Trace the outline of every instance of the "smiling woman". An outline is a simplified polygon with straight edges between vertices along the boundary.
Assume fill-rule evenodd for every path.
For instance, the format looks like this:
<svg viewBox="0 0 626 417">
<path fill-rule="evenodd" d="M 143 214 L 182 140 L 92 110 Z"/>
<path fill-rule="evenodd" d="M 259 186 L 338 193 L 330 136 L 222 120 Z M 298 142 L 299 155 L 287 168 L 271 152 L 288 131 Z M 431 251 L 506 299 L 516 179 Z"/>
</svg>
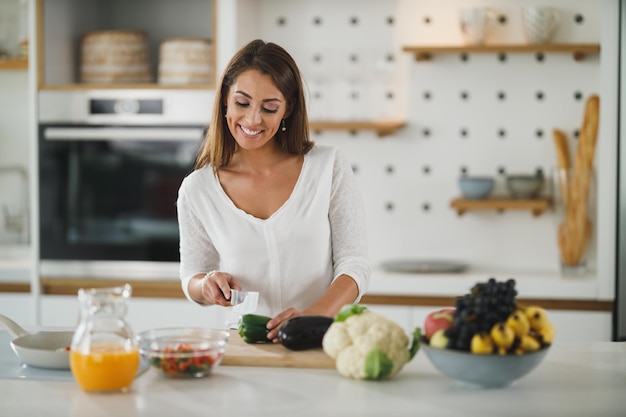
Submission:
<svg viewBox="0 0 626 417">
<path fill-rule="evenodd" d="M 316 145 L 309 138 L 307 114 L 300 71 L 291 56 L 279 45 L 256 40 L 243 47 L 232 59 L 227 67 L 217 94 L 211 124 L 192 173 L 184 179 L 179 191 L 178 214 L 180 231 L 181 279 L 183 291 L 191 301 L 205 305 L 230 306 L 230 289 L 260 292 L 257 313 L 274 317 L 268 324 L 268 339 L 275 339 L 282 324 L 291 317 L 306 314 L 333 316 L 342 306 L 359 300 L 368 287 L 371 269 L 367 255 L 367 236 L 361 196 L 348 161 L 334 148 Z"/>
</svg>

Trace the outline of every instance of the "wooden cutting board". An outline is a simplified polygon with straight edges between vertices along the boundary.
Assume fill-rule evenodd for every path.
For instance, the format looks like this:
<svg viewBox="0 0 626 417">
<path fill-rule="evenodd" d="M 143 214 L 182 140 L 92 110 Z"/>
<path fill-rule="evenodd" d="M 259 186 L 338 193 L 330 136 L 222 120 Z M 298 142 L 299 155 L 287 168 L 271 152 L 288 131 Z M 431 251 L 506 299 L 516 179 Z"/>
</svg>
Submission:
<svg viewBox="0 0 626 417">
<path fill-rule="evenodd" d="M 227 349 L 220 365 L 245 366 L 280 367 L 313 368 L 335 368 L 335 362 L 320 349 L 307 350 L 303 351 L 292 351 L 279 344 L 270 343 L 268 344 L 248 344 L 243 341 L 236 330 L 230 330 L 230 337 Z"/>
</svg>

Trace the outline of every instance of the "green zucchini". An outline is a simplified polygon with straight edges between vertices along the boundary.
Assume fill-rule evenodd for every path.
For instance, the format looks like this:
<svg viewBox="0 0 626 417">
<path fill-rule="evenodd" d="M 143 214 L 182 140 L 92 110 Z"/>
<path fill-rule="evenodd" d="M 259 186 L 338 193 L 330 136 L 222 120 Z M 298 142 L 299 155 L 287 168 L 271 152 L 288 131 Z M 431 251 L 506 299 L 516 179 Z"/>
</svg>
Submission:
<svg viewBox="0 0 626 417">
<path fill-rule="evenodd" d="M 239 325 L 238 332 L 244 342 L 249 344 L 256 343 L 271 343 L 272 341 L 266 337 L 269 331 L 266 326 L 271 319 L 271 317 L 253 314 L 244 314 L 241 318 Z"/>
<path fill-rule="evenodd" d="M 315 315 L 305 315 L 291 318 L 285 322 L 279 330 L 278 335 L 278 339 L 282 345 L 291 350 L 305 350 L 318 348 L 322 348 L 322 340 L 326 332 L 334 320 L 330 317 Z"/>
</svg>

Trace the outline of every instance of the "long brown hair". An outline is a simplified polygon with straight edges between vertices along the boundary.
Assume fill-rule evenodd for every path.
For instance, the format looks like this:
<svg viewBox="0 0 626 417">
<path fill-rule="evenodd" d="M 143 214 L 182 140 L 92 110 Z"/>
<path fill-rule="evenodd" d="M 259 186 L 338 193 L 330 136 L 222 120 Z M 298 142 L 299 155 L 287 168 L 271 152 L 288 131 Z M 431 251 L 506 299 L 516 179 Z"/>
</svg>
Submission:
<svg viewBox="0 0 626 417">
<path fill-rule="evenodd" d="M 195 163 L 195 170 L 210 165 L 214 172 L 229 164 L 236 149 L 237 144 L 228 127 L 225 116 L 225 102 L 230 89 L 239 75 L 246 70 L 253 69 L 270 76 L 285 98 L 288 105 L 285 120 L 286 131 L 279 130 L 274 138 L 277 144 L 290 154 L 299 155 L 304 155 L 313 147 L 313 143 L 310 139 L 302 78 L 296 63 L 286 50 L 276 44 L 256 39 L 249 43 L 236 53 L 227 66 L 222 77 L 220 85 L 215 98 L 212 120 Z"/>
</svg>

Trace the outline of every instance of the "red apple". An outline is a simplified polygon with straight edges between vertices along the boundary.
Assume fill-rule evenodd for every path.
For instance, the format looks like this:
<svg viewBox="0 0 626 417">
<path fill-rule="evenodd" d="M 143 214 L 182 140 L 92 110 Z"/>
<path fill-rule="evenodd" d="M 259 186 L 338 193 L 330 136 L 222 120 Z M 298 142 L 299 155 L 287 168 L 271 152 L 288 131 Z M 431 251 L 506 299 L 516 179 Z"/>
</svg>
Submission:
<svg viewBox="0 0 626 417">
<path fill-rule="evenodd" d="M 453 326 L 455 308 L 445 308 L 430 313 L 426 318 L 424 324 L 424 330 L 426 338 L 430 339 L 437 330 L 444 329 L 444 330 Z"/>
</svg>

